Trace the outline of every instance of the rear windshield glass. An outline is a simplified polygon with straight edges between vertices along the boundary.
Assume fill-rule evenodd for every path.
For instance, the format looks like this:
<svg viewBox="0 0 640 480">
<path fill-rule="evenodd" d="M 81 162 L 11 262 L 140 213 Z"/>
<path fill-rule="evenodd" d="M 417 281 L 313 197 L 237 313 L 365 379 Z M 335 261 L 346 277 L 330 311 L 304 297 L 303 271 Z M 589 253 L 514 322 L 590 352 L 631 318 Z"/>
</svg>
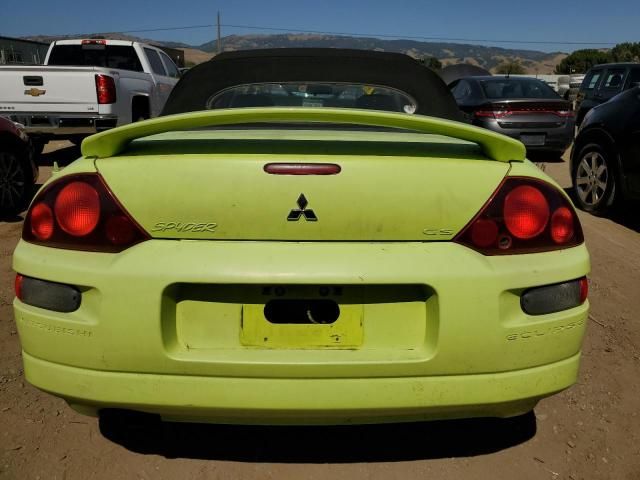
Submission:
<svg viewBox="0 0 640 480">
<path fill-rule="evenodd" d="M 482 88 L 487 98 L 492 99 L 526 98 L 541 99 L 558 99 L 559 95 L 549 86 L 545 82 L 535 79 L 496 78 L 481 81 Z"/>
<path fill-rule="evenodd" d="M 406 113 L 413 114 L 417 108 L 416 102 L 408 95 L 398 90 L 386 87 L 359 84 L 308 82 L 291 82 L 289 83 L 267 83 L 247 84 L 229 88 L 209 98 L 206 105 L 206 109 L 238 108 L 247 107 L 319 107 L 367 109 Z"/>
<path fill-rule="evenodd" d="M 56 45 L 52 50 L 48 63 L 49 65 L 64 66 L 94 66 L 135 71 L 142 72 L 142 66 L 134 49 L 132 46 L 103 45 Z"/>
</svg>

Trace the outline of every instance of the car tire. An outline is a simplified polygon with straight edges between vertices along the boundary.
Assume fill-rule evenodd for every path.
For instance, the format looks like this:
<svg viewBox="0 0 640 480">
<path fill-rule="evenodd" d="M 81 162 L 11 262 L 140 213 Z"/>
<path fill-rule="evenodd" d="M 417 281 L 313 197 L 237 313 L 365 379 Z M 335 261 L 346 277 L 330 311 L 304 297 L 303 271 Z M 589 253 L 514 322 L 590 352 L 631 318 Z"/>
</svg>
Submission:
<svg viewBox="0 0 640 480">
<path fill-rule="evenodd" d="M 8 150 L 0 151 L 0 215 L 4 218 L 16 215 L 22 211 L 26 205 L 29 195 L 33 189 L 33 176 L 30 170 L 28 159 L 23 156 L 20 151 L 10 149 Z"/>
<path fill-rule="evenodd" d="M 610 149 L 604 148 L 598 144 L 588 144 L 580 149 L 576 162 L 573 167 L 572 178 L 573 189 L 577 203 L 581 209 L 599 216 L 607 214 L 614 206 L 619 196 L 619 187 L 617 183 L 617 172 L 615 156 Z"/>
</svg>

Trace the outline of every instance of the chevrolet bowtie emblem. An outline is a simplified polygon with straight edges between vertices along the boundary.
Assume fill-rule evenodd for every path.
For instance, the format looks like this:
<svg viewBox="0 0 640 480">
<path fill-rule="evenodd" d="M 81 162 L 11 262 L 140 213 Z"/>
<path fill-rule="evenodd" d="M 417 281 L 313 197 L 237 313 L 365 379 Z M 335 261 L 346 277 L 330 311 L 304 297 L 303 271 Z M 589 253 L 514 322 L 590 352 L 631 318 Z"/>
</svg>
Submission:
<svg viewBox="0 0 640 480">
<path fill-rule="evenodd" d="M 297 200 L 298 209 L 292 209 L 287 218 L 288 221 L 299 221 L 300 217 L 304 217 L 306 221 L 315 221 L 319 220 L 312 209 L 307 209 L 308 202 L 304 194 L 300 194 Z"/>
<path fill-rule="evenodd" d="M 33 97 L 37 97 L 46 93 L 46 90 L 41 90 L 37 88 L 30 88 L 32 89 L 25 90 L 24 93 L 26 95 L 30 95 Z"/>
</svg>

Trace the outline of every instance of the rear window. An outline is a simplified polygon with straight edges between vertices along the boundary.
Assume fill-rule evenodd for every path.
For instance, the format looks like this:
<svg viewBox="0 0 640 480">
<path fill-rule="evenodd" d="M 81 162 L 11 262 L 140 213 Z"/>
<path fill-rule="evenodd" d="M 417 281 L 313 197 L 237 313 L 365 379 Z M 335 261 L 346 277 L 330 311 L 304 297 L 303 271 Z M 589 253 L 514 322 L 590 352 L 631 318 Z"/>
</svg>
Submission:
<svg viewBox="0 0 640 480">
<path fill-rule="evenodd" d="M 557 99 L 561 97 L 548 85 L 544 82 L 536 79 L 497 78 L 495 79 L 481 80 L 480 82 L 486 97 L 490 99 L 503 99 L 520 98 L 543 99 Z"/>
<path fill-rule="evenodd" d="M 355 108 L 407 113 L 415 113 L 417 106 L 416 102 L 408 95 L 398 90 L 386 87 L 370 85 L 342 83 L 300 82 L 290 82 L 288 83 L 265 83 L 247 84 L 229 88 L 209 98 L 205 105 L 206 109 L 236 108 L 251 107 L 304 107 Z"/>
<path fill-rule="evenodd" d="M 134 49 L 132 46 L 107 45 L 55 45 L 52 50 L 48 63 L 48 65 L 61 66 L 94 66 L 142 72 L 142 66 Z"/>
</svg>

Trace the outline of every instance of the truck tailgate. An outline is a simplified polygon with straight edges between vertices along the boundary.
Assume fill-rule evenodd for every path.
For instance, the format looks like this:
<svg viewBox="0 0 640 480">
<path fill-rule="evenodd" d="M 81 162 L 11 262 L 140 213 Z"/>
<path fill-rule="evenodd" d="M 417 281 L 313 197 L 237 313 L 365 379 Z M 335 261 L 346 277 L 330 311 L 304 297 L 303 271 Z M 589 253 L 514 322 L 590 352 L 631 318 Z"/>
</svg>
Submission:
<svg viewBox="0 0 640 480">
<path fill-rule="evenodd" d="M 96 69 L 91 67 L 61 67 L 34 66 L 30 67 L 0 67 L 0 112 L 12 113 L 17 112 L 35 112 L 44 113 L 55 112 L 62 113 L 69 112 L 86 113 L 98 111 L 95 77 Z"/>
</svg>

